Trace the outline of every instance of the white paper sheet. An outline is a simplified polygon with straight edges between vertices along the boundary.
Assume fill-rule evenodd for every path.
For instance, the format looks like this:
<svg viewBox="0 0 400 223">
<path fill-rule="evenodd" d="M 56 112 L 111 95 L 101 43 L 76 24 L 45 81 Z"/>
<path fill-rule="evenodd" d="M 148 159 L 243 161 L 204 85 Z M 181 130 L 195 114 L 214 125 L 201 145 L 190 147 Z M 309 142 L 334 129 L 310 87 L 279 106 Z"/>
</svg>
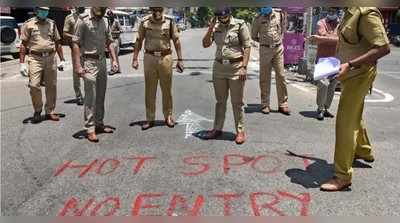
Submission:
<svg viewBox="0 0 400 223">
<path fill-rule="evenodd" d="M 320 58 L 315 66 L 314 71 L 314 80 L 319 80 L 330 77 L 334 76 L 337 74 L 338 74 L 340 67 L 340 60 L 334 57 L 327 57 L 325 58 Z"/>
</svg>

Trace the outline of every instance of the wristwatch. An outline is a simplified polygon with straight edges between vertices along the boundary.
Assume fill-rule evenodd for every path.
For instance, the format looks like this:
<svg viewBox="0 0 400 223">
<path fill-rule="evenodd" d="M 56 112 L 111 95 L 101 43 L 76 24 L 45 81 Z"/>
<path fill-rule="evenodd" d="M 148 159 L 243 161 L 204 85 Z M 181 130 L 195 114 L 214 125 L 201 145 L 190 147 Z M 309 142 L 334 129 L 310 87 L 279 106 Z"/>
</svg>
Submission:
<svg viewBox="0 0 400 223">
<path fill-rule="evenodd" d="M 354 69 L 355 67 L 351 61 L 348 61 L 349 67 L 350 69 Z"/>
<path fill-rule="evenodd" d="M 243 66 L 241 67 L 247 70 L 247 66 Z"/>
</svg>

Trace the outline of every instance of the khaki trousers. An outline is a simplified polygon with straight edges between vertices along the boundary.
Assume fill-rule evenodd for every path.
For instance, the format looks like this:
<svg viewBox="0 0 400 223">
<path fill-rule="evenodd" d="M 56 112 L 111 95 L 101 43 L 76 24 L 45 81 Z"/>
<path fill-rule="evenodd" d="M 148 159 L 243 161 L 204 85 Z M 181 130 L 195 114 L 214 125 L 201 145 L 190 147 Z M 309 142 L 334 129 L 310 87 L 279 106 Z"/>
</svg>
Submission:
<svg viewBox="0 0 400 223">
<path fill-rule="evenodd" d="M 371 87 L 376 75 L 376 67 L 373 67 L 368 71 L 355 77 L 349 79 L 342 82 L 342 91 L 337 114 L 336 127 L 336 140 L 334 161 L 335 165 L 335 175 L 339 178 L 347 180 L 351 180 L 353 170 L 352 165 L 355 155 L 365 158 L 372 158 L 372 148 L 362 119 L 362 115 L 364 107 L 364 100 L 366 95 Z"/>
<path fill-rule="evenodd" d="M 52 53 L 50 56 L 44 57 L 33 55 L 29 55 L 28 60 L 28 69 L 29 81 L 30 93 L 33 107 L 35 112 L 41 112 L 43 107 L 41 85 L 42 80 L 45 86 L 45 91 L 46 99 L 45 110 L 46 114 L 53 114 L 56 106 L 57 92 L 57 67 L 55 53 Z"/>
<path fill-rule="evenodd" d="M 283 52 L 283 48 L 282 43 L 280 46 L 273 48 L 269 48 L 264 46 L 260 46 L 260 79 L 261 103 L 262 107 L 270 106 L 271 75 L 272 67 L 275 71 L 275 75 L 276 85 L 279 107 L 288 107 L 287 100 L 288 102 L 287 84 L 284 75 Z"/>
<path fill-rule="evenodd" d="M 215 78 L 214 76 L 213 80 L 215 95 L 217 101 L 216 104 L 215 110 L 214 129 L 218 130 L 222 130 L 224 125 L 226 109 L 227 100 L 230 93 L 235 123 L 235 127 L 237 132 L 244 132 L 244 120 L 243 107 L 244 103 L 243 102 L 244 90 L 245 82 L 238 79 L 222 78 Z"/>
<path fill-rule="evenodd" d="M 168 116 L 172 116 L 173 110 L 172 87 L 172 55 L 160 57 L 149 54 L 144 54 L 144 65 L 145 87 L 145 95 L 146 113 L 146 117 L 147 121 L 155 121 L 156 105 L 156 97 L 158 84 L 159 80 L 162 93 L 162 99 L 164 119 L 168 117 Z"/>
<path fill-rule="evenodd" d="M 104 108 L 105 96 L 107 85 L 106 59 L 104 56 L 98 60 L 97 59 L 83 58 L 83 67 L 89 72 L 84 75 L 84 89 L 85 93 L 84 102 L 84 112 L 85 128 L 89 133 L 95 131 L 95 127 L 104 125 L 103 121 L 104 117 L 105 110 Z"/>
</svg>

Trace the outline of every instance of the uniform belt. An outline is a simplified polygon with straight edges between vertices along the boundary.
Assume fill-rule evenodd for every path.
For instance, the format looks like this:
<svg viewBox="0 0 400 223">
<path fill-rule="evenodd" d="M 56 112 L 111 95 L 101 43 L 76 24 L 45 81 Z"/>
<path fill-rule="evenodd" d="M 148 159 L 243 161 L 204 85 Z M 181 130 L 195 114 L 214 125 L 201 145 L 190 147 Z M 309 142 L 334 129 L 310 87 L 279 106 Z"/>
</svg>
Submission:
<svg viewBox="0 0 400 223">
<path fill-rule="evenodd" d="M 150 50 L 145 50 L 145 53 L 150 54 L 156 56 L 166 56 L 172 54 L 172 50 L 171 49 L 167 49 L 165 50 L 154 51 Z"/>
<path fill-rule="evenodd" d="M 101 58 L 100 55 L 96 54 L 83 54 L 82 57 L 85 58 L 93 59 L 98 60 Z"/>
<path fill-rule="evenodd" d="M 219 58 L 215 59 L 215 60 L 220 63 L 223 64 L 229 63 L 232 64 L 236 63 L 241 62 L 243 61 L 243 57 L 238 57 L 240 58 L 229 59 L 223 60 L 225 59 L 217 59 Z"/>
<path fill-rule="evenodd" d="M 49 56 L 55 52 L 55 51 L 42 52 L 36 51 L 31 50 L 30 53 L 30 54 L 42 57 L 45 57 Z"/>
<path fill-rule="evenodd" d="M 261 44 L 259 45 L 265 47 L 270 48 L 275 48 L 281 45 L 281 43 L 277 43 L 279 44 L 271 44 L 273 45 L 265 44 Z"/>
</svg>

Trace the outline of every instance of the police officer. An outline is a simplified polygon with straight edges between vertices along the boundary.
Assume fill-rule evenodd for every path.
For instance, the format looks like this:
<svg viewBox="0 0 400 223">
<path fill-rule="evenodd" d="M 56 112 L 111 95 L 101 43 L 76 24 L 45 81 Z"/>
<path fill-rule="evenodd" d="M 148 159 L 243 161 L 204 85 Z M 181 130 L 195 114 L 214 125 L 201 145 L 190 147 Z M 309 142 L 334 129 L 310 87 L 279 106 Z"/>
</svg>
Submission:
<svg viewBox="0 0 400 223">
<path fill-rule="evenodd" d="M 30 19 L 24 23 L 21 29 L 21 37 L 22 43 L 20 49 L 20 71 L 22 75 L 29 76 L 29 81 L 30 93 L 34 110 L 34 113 L 32 123 L 37 123 L 41 122 L 41 114 L 43 106 L 41 87 L 41 83 L 43 83 L 45 87 L 46 101 L 45 107 L 46 119 L 54 121 L 59 121 L 59 116 L 55 112 L 57 93 L 57 64 L 55 54 L 56 50 L 61 61 L 59 65 L 59 69 L 63 69 L 65 61 L 61 44 L 61 39 L 55 23 L 53 20 L 47 18 L 49 11 L 49 7 L 36 7 L 36 16 Z M 25 57 L 28 53 L 28 67 L 25 63 Z"/>
<path fill-rule="evenodd" d="M 213 41 L 216 43 L 217 49 L 215 55 L 215 60 L 213 66 L 213 80 L 216 102 L 214 125 L 213 130 L 207 132 L 203 137 L 205 139 L 215 139 L 221 135 L 225 119 L 227 97 L 230 93 L 237 133 L 235 141 L 238 145 L 244 143 L 246 139 L 244 128 L 243 98 L 245 82 L 247 75 L 247 65 L 249 60 L 251 45 L 250 33 L 247 26 L 243 20 L 237 19 L 231 16 L 231 9 L 227 7 L 217 8 L 215 12 L 215 17 L 211 22 L 207 32 L 203 39 L 203 47 L 207 48 L 211 46 Z"/>
<path fill-rule="evenodd" d="M 318 21 L 317 26 L 317 34 L 321 39 L 325 39 L 328 41 L 320 41 L 317 46 L 317 50 L 316 63 L 320 58 L 327 57 L 335 57 L 337 44 L 329 40 L 331 39 L 338 40 L 337 30 L 339 23 L 339 18 L 338 13 L 336 8 L 332 7 L 328 9 L 328 13 L 326 17 Z M 334 96 L 335 91 L 338 81 L 334 78 L 327 78 L 318 81 L 317 84 L 318 88 L 317 93 L 317 98 L 316 100 L 318 108 L 317 109 L 317 120 L 324 120 L 325 117 L 332 118 L 335 116 L 328 111 L 332 103 Z"/>
<path fill-rule="evenodd" d="M 110 74 L 122 73 L 120 71 L 119 55 L 120 49 L 120 41 L 121 43 L 120 34 L 122 33 L 122 29 L 118 19 L 116 19 L 116 17 L 114 13 L 110 10 L 109 10 L 107 14 L 109 21 L 110 30 L 112 35 L 113 41 L 113 46 L 116 56 L 118 67 L 119 69 L 115 72 L 111 72 Z"/>
<path fill-rule="evenodd" d="M 377 60 L 390 53 L 389 41 L 384 28 L 382 15 L 377 8 L 371 7 L 351 7 L 346 10 L 344 17 L 338 29 L 339 40 L 337 54 L 342 63 L 337 78 L 342 83 L 342 90 L 338 110 L 336 124 L 336 140 L 334 160 L 335 172 L 335 176 L 327 182 L 321 185 L 321 190 L 328 191 L 338 191 L 348 188 L 351 184 L 353 170 L 351 165 L 355 159 L 359 159 L 369 162 L 373 162 L 374 158 L 371 145 L 364 125 L 362 119 L 362 114 L 364 107 L 364 101 L 365 97 L 372 85 L 377 73 Z M 317 42 L 326 41 L 315 35 L 312 39 Z"/>
<path fill-rule="evenodd" d="M 178 72 L 183 72 L 184 67 L 182 57 L 181 46 L 177 27 L 173 19 L 164 15 L 164 9 L 161 7 L 151 7 L 152 14 L 145 17 L 140 24 L 138 32 L 138 36 L 134 52 L 132 66 L 134 69 L 138 69 L 139 65 L 138 60 L 138 55 L 142 47 L 143 41 L 145 50 L 144 59 L 145 93 L 146 115 L 146 121 L 142 126 L 142 130 L 148 129 L 154 126 L 156 107 L 156 95 L 158 82 L 159 80 L 162 92 L 163 111 L 166 125 L 171 128 L 176 124 L 172 116 L 173 114 L 172 87 L 172 59 L 171 40 L 173 41 L 178 59 L 176 66 Z"/>
<path fill-rule="evenodd" d="M 71 50 L 71 59 L 72 57 L 72 39 L 74 32 L 75 26 L 79 18 L 83 18 L 88 15 L 84 14 L 85 8 L 86 7 L 74 7 L 74 12 L 67 16 L 65 19 L 63 31 L 64 38 L 65 38 L 70 46 Z M 79 76 L 77 73 L 73 72 L 73 87 L 75 92 L 77 105 L 83 105 L 83 99 L 81 89 L 81 81 Z"/>
<path fill-rule="evenodd" d="M 112 59 L 112 68 L 114 72 L 119 68 L 116 62 L 116 56 L 111 44 L 112 40 L 111 34 L 106 21 L 104 18 L 107 8 L 105 7 L 92 7 L 88 16 L 82 19 L 79 19 L 76 25 L 74 36 L 72 40 L 73 44 L 73 59 L 75 72 L 84 79 L 84 88 L 85 92 L 84 103 L 84 109 L 85 127 L 87 130 L 87 137 L 90 142 L 99 142 L 96 133 L 113 133 L 113 128 L 105 126 L 103 121 L 104 117 L 104 104 L 107 85 L 107 76 L 105 50 L 105 45 L 108 49 Z"/>
<path fill-rule="evenodd" d="M 285 77 L 284 75 L 283 52 L 283 47 L 282 43 L 283 37 L 286 27 L 286 15 L 279 9 L 274 9 L 271 7 L 263 7 L 260 11 L 260 15 L 256 17 L 252 25 L 251 36 L 253 40 L 260 43 L 260 80 L 261 102 L 261 112 L 265 114 L 270 114 L 270 99 L 271 75 L 272 67 L 275 71 L 275 75 L 277 92 L 279 107 L 278 111 L 286 115 L 290 115 L 290 112 L 288 108 L 288 95 Z"/>
</svg>

